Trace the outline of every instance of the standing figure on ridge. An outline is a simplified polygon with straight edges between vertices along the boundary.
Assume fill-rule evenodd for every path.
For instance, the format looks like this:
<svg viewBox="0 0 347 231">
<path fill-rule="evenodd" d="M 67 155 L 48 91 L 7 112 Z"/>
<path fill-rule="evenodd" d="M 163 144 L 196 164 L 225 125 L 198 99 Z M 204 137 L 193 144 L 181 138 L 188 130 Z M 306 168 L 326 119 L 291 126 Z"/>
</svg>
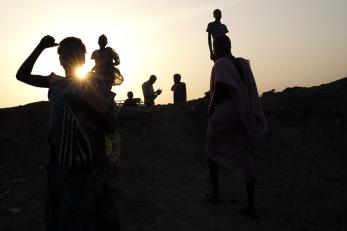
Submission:
<svg viewBox="0 0 347 231">
<path fill-rule="evenodd" d="M 123 106 L 124 107 L 137 107 L 141 100 L 140 98 L 133 98 L 133 92 L 131 91 L 130 90 L 127 94 L 128 98 L 124 101 Z"/>
<path fill-rule="evenodd" d="M 157 97 L 159 95 L 163 92 L 161 91 L 163 90 L 159 89 L 156 91 L 154 91 L 153 86 L 154 83 L 156 82 L 157 78 L 155 75 L 151 75 L 149 80 L 143 83 L 142 86 L 143 93 L 144 97 L 144 102 L 145 106 L 151 106 L 155 105 L 155 100 Z"/>
<path fill-rule="evenodd" d="M 214 61 L 216 61 L 217 58 L 212 48 L 212 37 L 214 41 L 217 37 L 224 36 L 229 32 L 227 26 L 221 23 L 222 14 L 220 10 L 219 9 L 215 9 L 213 12 L 213 16 L 215 19 L 215 21 L 209 23 L 207 27 L 206 32 L 208 32 L 208 43 L 210 54 L 210 59 Z"/>
<path fill-rule="evenodd" d="M 49 152 L 48 165 L 46 169 L 47 173 L 46 230 L 51 231 L 62 231 L 121 230 L 115 200 L 116 192 L 110 183 L 114 169 L 110 159 L 106 156 L 105 135 L 103 116 L 112 106 L 114 95 L 109 91 L 102 91 L 93 84 L 94 76 L 81 80 L 76 76 L 76 69 L 84 64 L 86 50 L 85 46 L 79 38 L 67 37 L 57 44 L 52 36 L 44 36 L 34 50 L 23 63 L 17 73 L 16 78 L 20 81 L 33 86 L 43 88 L 48 88 L 48 97 L 50 104 L 49 135 L 48 134 Z M 52 74 L 44 76 L 31 73 L 38 58 L 45 49 L 57 46 L 60 63 L 65 71 L 65 77 Z M 43 142 L 40 140 L 33 140 L 33 142 Z M 89 75 L 96 75 L 92 71 Z"/>
<path fill-rule="evenodd" d="M 179 74 L 174 74 L 174 84 L 171 89 L 172 92 L 173 90 L 174 96 L 174 104 L 185 102 L 186 102 L 187 98 L 186 95 L 186 84 L 183 82 L 181 82 L 181 75 Z"/>
<path fill-rule="evenodd" d="M 106 35 L 101 35 L 98 40 L 98 42 L 100 49 L 96 50 L 92 53 L 91 59 L 95 59 L 95 65 L 92 69 L 92 71 L 96 72 L 98 76 L 98 80 L 106 89 L 111 90 L 112 86 L 116 85 L 120 85 L 124 80 L 122 75 L 117 67 L 120 63 L 119 56 L 114 49 L 110 47 L 106 47 L 108 43 Z"/>
<path fill-rule="evenodd" d="M 258 218 L 258 212 L 255 203 L 255 175 L 254 152 L 264 132 L 267 132 L 267 124 L 258 93 L 256 83 L 248 60 L 241 58 L 236 58 L 232 55 L 230 39 L 226 36 L 215 38 L 213 45 L 217 59 L 213 67 L 211 77 L 209 115 L 207 133 L 207 152 L 209 172 L 212 185 L 212 192 L 200 195 L 205 199 L 215 203 L 220 201 L 220 196 L 218 178 L 218 166 L 223 165 L 230 169 L 235 170 L 243 176 L 246 182 L 247 196 L 247 206 L 241 211 L 252 218 Z"/>
</svg>

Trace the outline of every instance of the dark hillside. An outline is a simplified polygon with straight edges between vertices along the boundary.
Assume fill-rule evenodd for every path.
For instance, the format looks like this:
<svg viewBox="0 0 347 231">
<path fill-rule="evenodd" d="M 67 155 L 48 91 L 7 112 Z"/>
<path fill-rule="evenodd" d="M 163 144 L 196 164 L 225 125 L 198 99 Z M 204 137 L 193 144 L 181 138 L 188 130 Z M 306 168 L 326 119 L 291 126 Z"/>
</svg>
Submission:
<svg viewBox="0 0 347 231">
<path fill-rule="evenodd" d="M 239 213 L 245 199 L 244 182 L 226 169 L 221 169 L 222 203 L 217 206 L 207 204 L 199 198 L 200 193 L 209 189 L 207 166 L 205 158 L 205 136 L 207 120 L 206 115 L 207 103 L 204 99 L 194 100 L 178 106 L 173 105 L 159 106 L 124 110 L 118 131 L 121 136 L 120 195 L 120 211 L 123 230 L 182 230 L 215 230 L 340 230 L 347 229 L 347 108 L 347 77 L 335 82 L 311 88 L 290 88 L 278 93 L 266 92 L 262 98 L 270 129 L 263 142 L 257 151 L 257 201 L 262 217 L 257 221 L 248 220 Z M 23 106 L 0 110 L 0 230 L 43 230 L 43 223 L 45 176 L 45 167 L 48 149 L 47 145 L 48 103 L 40 102 Z"/>
</svg>

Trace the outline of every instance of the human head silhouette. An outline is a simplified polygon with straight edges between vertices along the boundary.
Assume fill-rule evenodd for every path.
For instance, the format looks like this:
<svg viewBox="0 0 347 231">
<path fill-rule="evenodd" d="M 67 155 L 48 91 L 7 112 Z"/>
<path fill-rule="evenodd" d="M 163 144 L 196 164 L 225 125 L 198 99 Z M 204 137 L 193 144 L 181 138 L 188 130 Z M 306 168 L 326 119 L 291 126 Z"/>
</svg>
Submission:
<svg viewBox="0 0 347 231">
<path fill-rule="evenodd" d="M 151 75 L 149 81 L 150 82 L 153 84 L 156 82 L 157 78 L 155 75 Z"/>
<path fill-rule="evenodd" d="M 58 52 L 60 63 L 63 67 L 67 76 L 65 77 L 70 77 L 75 72 L 76 68 L 84 64 L 85 63 L 85 59 L 86 49 L 81 39 L 74 37 L 68 37 L 66 38 L 65 38 L 59 43 Z"/>
<path fill-rule="evenodd" d="M 217 58 L 224 57 L 233 57 L 231 51 L 231 42 L 228 36 L 224 35 L 225 36 L 221 36 L 214 39 L 213 44 L 214 51 L 217 57 Z"/>
<path fill-rule="evenodd" d="M 127 97 L 130 99 L 134 98 L 133 97 L 133 93 L 134 92 L 130 91 L 127 93 Z"/>
<path fill-rule="evenodd" d="M 98 45 L 99 43 L 100 48 L 105 48 L 108 42 L 107 43 L 107 38 L 103 33 L 100 37 L 99 35 L 98 41 Z"/>
<path fill-rule="evenodd" d="M 181 75 L 177 73 L 178 74 L 174 74 L 174 83 L 179 83 L 181 79 Z"/>
<path fill-rule="evenodd" d="M 219 20 L 223 17 L 222 16 L 221 10 L 217 9 L 216 8 L 213 12 L 213 14 L 214 18 L 218 21 L 221 21 Z"/>
</svg>

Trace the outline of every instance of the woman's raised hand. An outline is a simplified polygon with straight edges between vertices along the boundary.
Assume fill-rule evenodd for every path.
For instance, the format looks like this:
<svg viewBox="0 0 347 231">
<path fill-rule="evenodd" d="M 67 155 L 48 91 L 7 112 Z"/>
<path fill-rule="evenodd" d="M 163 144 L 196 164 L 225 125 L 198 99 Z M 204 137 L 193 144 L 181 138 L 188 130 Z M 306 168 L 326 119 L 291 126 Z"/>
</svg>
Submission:
<svg viewBox="0 0 347 231">
<path fill-rule="evenodd" d="M 47 36 L 44 36 L 41 40 L 39 44 L 40 47 L 44 49 L 56 46 L 59 44 L 57 43 L 55 43 L 55 39 L 51 36 L 49 35 L 45 35 Z"/>
</svg>

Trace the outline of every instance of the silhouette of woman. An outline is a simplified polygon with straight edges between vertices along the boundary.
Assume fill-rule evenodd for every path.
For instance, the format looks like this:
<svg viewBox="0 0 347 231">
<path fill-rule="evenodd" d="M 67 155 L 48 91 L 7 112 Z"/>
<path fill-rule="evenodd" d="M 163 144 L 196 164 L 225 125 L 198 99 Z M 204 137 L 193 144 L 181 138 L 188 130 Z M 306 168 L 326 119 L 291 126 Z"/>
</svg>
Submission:
<svg viewBox="0 0 347 231">
<path fill-rule="evenodd" d="M 91 59 L 95 59 L 95 66 L 91 70 L 96 72 L 100 78 L 100 83 L 105 86 L 105 88 L 110 90 L 113 85 L 120 85 L 124 80 L 122 75 L 117 67 L 120 63 L 119 57 L 115 50 L 110 47 L 106 47 L 108 42 L 107 43 L 107 38 L 105 35 L 101 35 L 98 40 L 98 42 L 100 49 L 96 50 L 92 53 Z"/>
<path fill-rule="evenodd" d="M 58 45 L 53 37 L 45 36 L 30 55 L 24 62 L 19 69 L 16 76 L 17 79 L 32 86 L 49 88 L 50 113 L 49 136 L 49 144 L 50 152 L 47 170 L 48 182 L 48 194 L 46 212 L 47 230 L 62 231 L 72 230 L 77 231 L 106 230 L 120 230 L 117 210 L 114 204 L 114 193 L 107 183 L 107 172 L 110 168 L 110 161 L 105 155 L 105 144 L 104 133 L 98 112 L 83 97 L 87 95 L 92 98 L 98 93 L 93 87 L 93 82 L 86 80 L 78 80 L 75 69 L 85 63 L 86 48 L 80 39 L 73 37 L 66 38 L 61 41 L 58 48 L 59 60 L 65 71 L 66 78 L 53 74 L 47 76 L 35 75 L 31 73 L 37 59 L 44 50 Z M 106 105 L 106 100 L 98 101 L 97 96 L 94 100 Z"/>
<path fill-rule="evenodd" d="M 248 199 L 248 203 L 246 207 L 242 212 L 253 218 L 258 216 L 254 198 L 255 184 L 255 169 L 253 160 L 255 147 L 262 134 L 267 128 L 265 119 L 258 95 L 256 85 L 248 60 L 241 58 L 235 58 L 231 53 L 231 48 L 230 39 L 226 36 L 222 36 L 215 39 L 213 43 L 214 49 L 217 59 L 212 69 L 210 90 L 211 94 L 209 110 L 209 116 L 207 133 L 208 153 L 208 164 L 212 186 L 212 192 L 203 194 L 202 197 L 207 200 L 216 203 L 220 201 L 220 196 L 218 180 L 218 165 L 221 164 L 242 174 L 246 180 Z"/>
</svg>

